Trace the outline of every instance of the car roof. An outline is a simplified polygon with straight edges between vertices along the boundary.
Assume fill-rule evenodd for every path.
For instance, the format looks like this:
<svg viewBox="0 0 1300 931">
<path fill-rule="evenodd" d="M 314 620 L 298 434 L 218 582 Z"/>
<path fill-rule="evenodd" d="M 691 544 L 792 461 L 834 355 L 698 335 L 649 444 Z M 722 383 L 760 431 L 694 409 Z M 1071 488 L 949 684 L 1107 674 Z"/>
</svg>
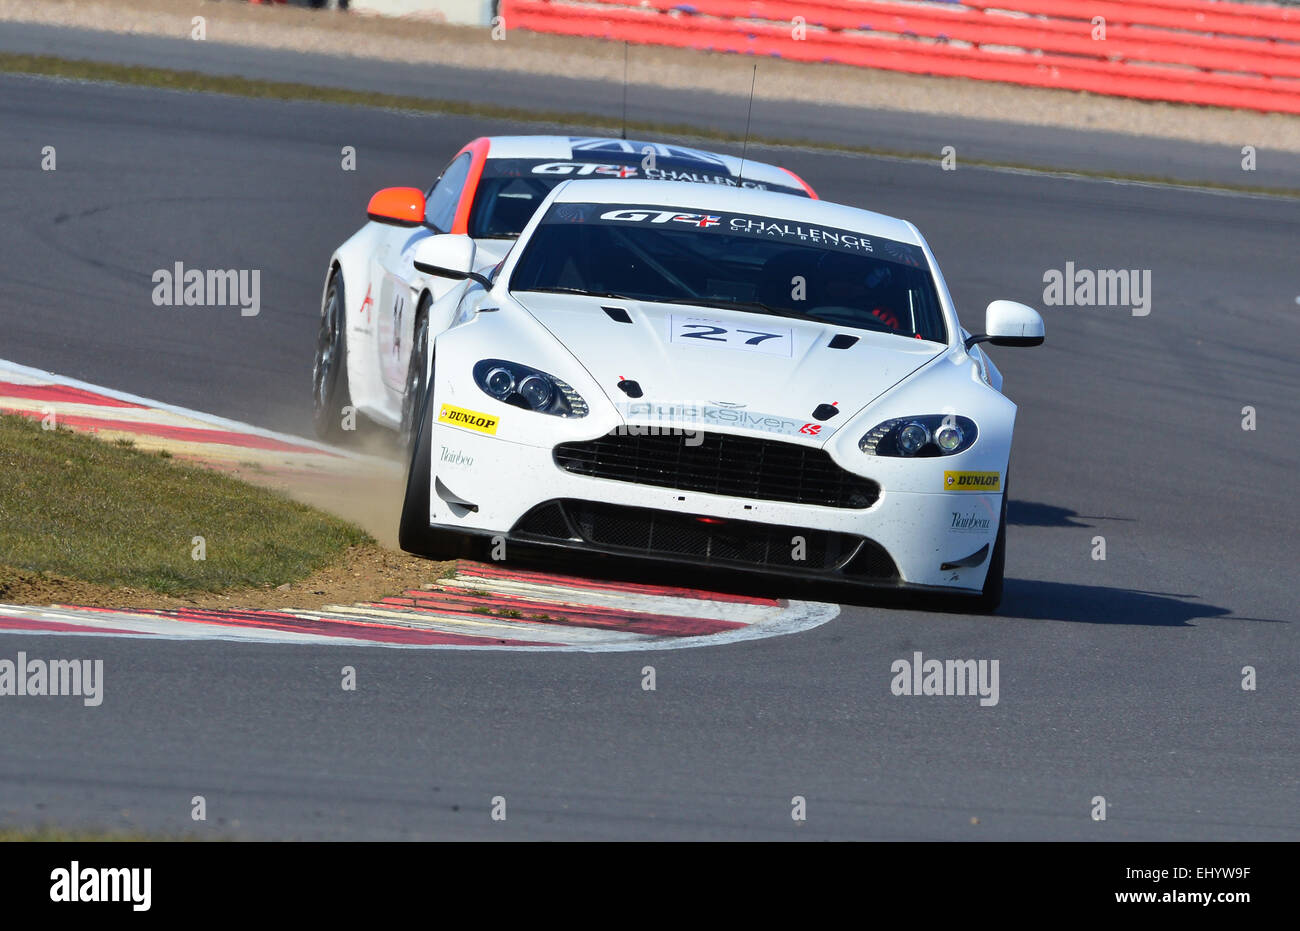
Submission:
<svg viewBox="0 0 1300 931">
<path fill-rule="evenodd" d="M 644 180 L 583 180 L 561 183 L 553 194 L 555 203 L 603 203 L 648 207 L 663 206 L 683 211 L 733 213 L 847 230 L 922 246 L 924 242 L 911 224 L 905 220 L 853 207 L 771 191 L 706 185 L 683 185 L 672 182 Z"/>
<path fill-rule="evenodd" d="M 489 136 L 488 159 L 556 159 L 580 162 L 612 161 L 622 163 L 640 162 L 645 156 L 645 147 L 653 149 L 657 165 L 661 167 L 720 174 L 792 189 L 802 189 L 799 179 L 779 166 L 747 158 L 741 158 L 675 144 L 622 139 L 611 137 L 591 137 L 548 135 Z"/>
</svg>

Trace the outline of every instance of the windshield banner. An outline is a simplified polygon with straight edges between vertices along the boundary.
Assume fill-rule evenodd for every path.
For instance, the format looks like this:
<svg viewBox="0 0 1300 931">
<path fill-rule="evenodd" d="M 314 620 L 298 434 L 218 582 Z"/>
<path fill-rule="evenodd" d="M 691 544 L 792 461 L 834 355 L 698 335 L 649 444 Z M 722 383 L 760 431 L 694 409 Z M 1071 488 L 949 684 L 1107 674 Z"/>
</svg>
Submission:
<svg viewBox="0 0 1300 931">
<path fill-rule="evenodd" d="M 668 165 L 661 159 L 655 168 L 645 169 L 638 158 L 620 162 L 618 153 L 605 153 L 606 160 L 594 161 L 567 159 L 488 159 L 484 164 L 483 178 L 515 178 L 532 177 L 556 182 L 572 178 L 601 179 L 628 179 L 691 182 L 758 190 L 769 190 L 804 195 L 804 190 L 794 186 L 788 187 L 735 177 L 724 172 L 701 170 L 694 168 Z"/>
<path fill-rule="evenodd" d="M 815 245 L 829 250 L 870 255 L 875 258 L 919 268 L 926 267 L 925 255 L 919 246 L 833 227 L 751 215 L 727 213 L 712 214 L 654 206 L 562 203 L 554 205 L 543 220 L 543 224 L 564 224 L 579 223 L 595 225 L 657 227 L 676 230 L 689 230 L 704 234 L 738 235 L 760 239 Z"/>
</svg>

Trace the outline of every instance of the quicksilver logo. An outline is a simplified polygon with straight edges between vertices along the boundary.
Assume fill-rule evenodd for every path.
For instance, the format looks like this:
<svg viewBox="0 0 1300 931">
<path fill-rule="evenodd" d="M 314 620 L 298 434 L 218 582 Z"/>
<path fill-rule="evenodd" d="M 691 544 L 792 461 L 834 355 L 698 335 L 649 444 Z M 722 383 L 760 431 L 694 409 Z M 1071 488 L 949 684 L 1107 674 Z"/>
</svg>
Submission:
<svg viewBox="0 0 1300 931">
<path fill-rule="evenodd" d="M 801 433 L 804 423 L 774 415 L 740 409 L 745 405 L 730 407 L 715 406 L 711 404 L 638 402 L 617 405 L 620 411 L 627 419 L 663 420 L 710 425 L 723 425 L 769 433 L 789 435 Z"/>
</svg>

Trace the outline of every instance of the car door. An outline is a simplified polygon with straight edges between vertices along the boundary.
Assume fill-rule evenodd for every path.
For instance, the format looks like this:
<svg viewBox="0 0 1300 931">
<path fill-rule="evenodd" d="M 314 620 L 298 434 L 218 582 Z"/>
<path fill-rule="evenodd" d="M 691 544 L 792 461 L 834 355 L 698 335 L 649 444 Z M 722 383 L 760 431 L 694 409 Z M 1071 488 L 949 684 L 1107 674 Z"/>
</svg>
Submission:
<svg viewBox="0 0 1300 931">
<path fill-rule="evenodd" d="M 399 409 L 405 386 L 420 285 L 424 279 L 415 272 L 413 263 L 415 248 L 420 241 L 437 233 L 449 232 L 468 177 L 472 155 L 462 151 L 448 166 L 429 192 L 426 199 L 425 227 L 401 232 L 389 250 L 381 257 L 383 276 L 379 299 L 377 337 L 378 369 L 392 401 Z"/>
</svg>

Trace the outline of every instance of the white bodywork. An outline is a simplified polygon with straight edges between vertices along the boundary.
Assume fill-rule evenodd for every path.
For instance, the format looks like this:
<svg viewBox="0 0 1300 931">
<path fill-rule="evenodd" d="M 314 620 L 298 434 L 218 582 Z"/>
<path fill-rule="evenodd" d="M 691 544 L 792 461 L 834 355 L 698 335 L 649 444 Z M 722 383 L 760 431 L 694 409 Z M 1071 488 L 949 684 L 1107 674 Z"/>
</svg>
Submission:
<svg viewBox="0 0 1300 931">
<path fill-rule="evenodd" d="M 430 525 L 486 534 L 505 534 L 534 506 L 551 499 L 568 498 L 855 534 L 874 540 L 889 552 L 905 585 L 978 592 L 990 563 L 942 570 L 941 564 L 966 560 L 986 543 L 992 552 L 998 528 L 1017 406 L 1000 393 L 1001 375 L 977 346 L 969 351 L 950 295 L 928 245 L 911 223 L 857 209 L 775 193 L 699 187 L 683 197 L 682 186 L 661 183 L 593 181 L 559 186 L 538 210 L 489 290 L 463 282 L 442 284 L 448 295 L 436 308 L 449 325 L 434 344 L 431 474 L 408 479 L 440 483 L 474 511 L 430 493 Z M 697 308 L 564 294 L 511 294 L 507 285 L 522 250 L 551 202 L 643 204 L 718 213 L 741 213 L 849 230 L 920 246 L 929 262 L 949 334 L 947 345 L 845 326 L 706 307 Z M 627 424 L 742 434 L 823 448 L 839 466 L 880 483 L 880 499 L 864 510 L 719 496 L 578 475 L 556 466 L 552 448 L 563 442 L 592 440 Z M 566 381 L 591 407 L 587 417 L 566 419 L 501 403 L 478 387 L 470 371 L 482 359 L 505 359 L 541 370 Z M 875 426 L 893 418 L 949 413 L 968 417 L 979 425 L 976 443 L 954 456 L 894 458 L 864 454 L 858 442 Z M 689 312 L 725 328 L 762 325 L 790 342 L 783 352 L 748 351 L 732 346 L 687 345 L 672 338 L 672 318 Z M 498 421 L 493 434 L 440 421 L 437 413 L 445 404 L 480 413 Z M 997 473 L 997 491 L 947 491 L 945 471 Z M 842 413 L 807 433 L 815 406 L 834 401 Z M 637 379 L 648 391 L 633 402 L 615 387 L 620 378 Z M 599 308 L 612 302 L 627 310 L 632 324 L 615 322 Z M 860 339 L 849 349 L 828 348 L 832 336 L 849 331 Z"/>
</svg>

